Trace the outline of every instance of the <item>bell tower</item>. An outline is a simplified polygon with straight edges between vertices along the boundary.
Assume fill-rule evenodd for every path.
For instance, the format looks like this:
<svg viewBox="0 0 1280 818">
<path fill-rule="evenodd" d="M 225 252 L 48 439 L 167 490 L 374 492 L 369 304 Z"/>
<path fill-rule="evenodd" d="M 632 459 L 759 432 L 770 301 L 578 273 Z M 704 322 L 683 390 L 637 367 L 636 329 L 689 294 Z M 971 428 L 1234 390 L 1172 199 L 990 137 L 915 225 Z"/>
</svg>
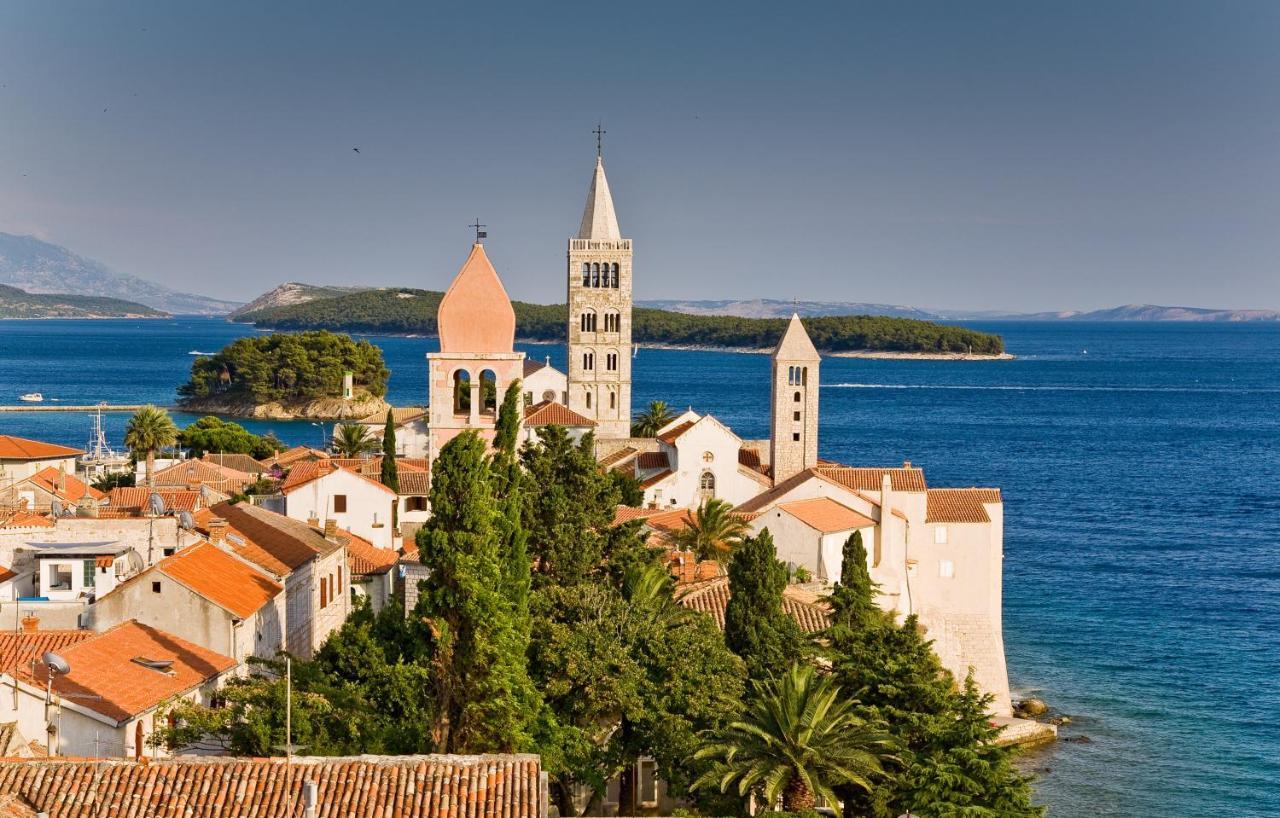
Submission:
<svg viewBox="0 0 1280 818">
<path fill-rule="evenodd" d="M 622 239 L 604 169 L 599 138 L 605 131 L 597 127 L 597 158 L 579 231 L 568 242 L 567 254 L 568 320 L 568 406 L 572 410 L 597 422 L 597 438 L 629 438 L 631 421 L 632 309 L 632 240 Z"/>
<path fill-rule="evenodd" d="M 820 357 L 797 314 L 793 314 L 788 326 L 772 357 L 771 464 L 773 481 L 775 485 L 800 472 L 817 465 L 818 411 Z"/>
</svg>

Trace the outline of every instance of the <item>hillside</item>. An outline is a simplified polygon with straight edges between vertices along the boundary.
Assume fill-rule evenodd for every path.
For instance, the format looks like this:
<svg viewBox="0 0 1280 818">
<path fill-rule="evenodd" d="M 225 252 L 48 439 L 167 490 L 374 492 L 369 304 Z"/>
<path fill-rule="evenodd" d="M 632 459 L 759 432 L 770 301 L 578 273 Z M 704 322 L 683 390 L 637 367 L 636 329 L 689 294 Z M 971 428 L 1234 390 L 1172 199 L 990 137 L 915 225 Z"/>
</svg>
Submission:
<svg viewBox="0 0 1280 818">
<path fill-rule="evenodd" d="M 228 320 L 237 321 L 248 314 L 265 310 L 305 303 L 325 298 L 329 298 L 361 291 L 370 288 L 321 286 L 297 282 L 285 282 L 250 302 L 230 312 L 227 316 Z"/>
<path fill-rule="evenodd" d="M 364 291 L 245 314 L 240 320 L 265 328 L 293 330 L 322 329 L 361 332 L 434 335 L 436 331 L 436 311 L 443 293 L 405 287 Z M 993 355 L 1003 352 L 1003 340 L 998 336 L 914 319 L 865 316 L 826 316 L 807 319 L 806 326 L 817 348 L 826 352 L 875 351 L 917 353 L 962 352 Z M 703 316 L 639 307 L 633 311 L 633 339 L 636 343 L 758 349 L 771 348 L 780 337 L 787 321 L 782 318 L 744 318 L 729 316 Z M 539 305 L 513 301 L 519 338 L 541 341 L 564 341 L 566 328 L 566 305 Z"/>
<path fill-rule="evenodd" d="M 939 320 L 943 315 L 908 306 L 854 302 L 791 301 L 776 299 L 751 299 L 747 300 L 649 300 L 637 302 L 637 306 L 646 307 L 694 315 L 715 315 L 751 318 L 789 318 L 794 312 L 804 317 L 863 315 L 911 318 L 926 320 Z"/>
<path fill-rule="evenodd" d="M 0 318 L 11 319 L 144 317 L 151 318 L 168 317 L 167 313 L 137 303 L 113 298 L 58 294 L 32 294 L 11 286 L 0 285 Z"/>
<path fill-rule="evenodd" d="M 222 315 L 237 307 L 235 303 L 177 291 L 132 275 L 114 272 L 99 262 L 78 255 L 64 247 L 46 242 L 31 236 L 21 236 L 0 232 L 0 284 L 20 288 L 30 294 L 74 293 L 79 295 L 111 298 L 124 296 L 158 310 L 173 314 Z"/>
</svg>

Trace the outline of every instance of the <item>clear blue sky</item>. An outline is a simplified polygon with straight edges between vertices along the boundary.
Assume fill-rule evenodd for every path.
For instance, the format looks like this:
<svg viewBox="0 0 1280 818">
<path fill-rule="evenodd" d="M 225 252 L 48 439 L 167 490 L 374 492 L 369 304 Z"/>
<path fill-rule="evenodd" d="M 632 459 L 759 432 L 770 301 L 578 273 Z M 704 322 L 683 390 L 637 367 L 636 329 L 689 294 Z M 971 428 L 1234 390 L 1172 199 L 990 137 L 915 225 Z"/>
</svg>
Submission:
<svg viewBox="0 0 1280 818">
<path fill-rule="evenodd" d="M 928 307 L 1025 309 L 1090 308 L 1135 302 L 1231 307 L 1280 307 L 1280 1 L 1054 2 L 626 3 L 117 3 L 8 0 L 0 12 L 0 231 L 33 233 L 132 273 L 209 295 L 246 299 L 283 280 L 443 288 L 464 259 L 474 216 L 490 225 L 489 250 L 514 297 L 545 302 L 563 300 L 564 241 L 577 227 L 593 160 L 595 121 L 605 120 L 607 166 L 623 232 L 636 240 L 636 297 L 763 297 L 890 302 Z"/>
</svg>

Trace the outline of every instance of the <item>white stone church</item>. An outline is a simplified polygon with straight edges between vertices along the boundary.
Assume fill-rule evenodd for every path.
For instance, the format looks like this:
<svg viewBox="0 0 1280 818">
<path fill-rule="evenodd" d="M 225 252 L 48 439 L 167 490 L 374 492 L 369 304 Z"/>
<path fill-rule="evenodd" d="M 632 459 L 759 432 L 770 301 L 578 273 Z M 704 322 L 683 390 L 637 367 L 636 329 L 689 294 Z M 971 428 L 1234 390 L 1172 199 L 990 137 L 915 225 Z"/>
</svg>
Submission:
<svg viewBox="0 0 1280 818">
<path fill-rule="evenodd" d="M 440 351 L 429 355 L 428 458 L 462 430 L 474 429 L 491 441 L 498 407 L 508 384 L 521 379 L 526 408 L 524 440 L 534 439 L 538 427 L 556 424 L 579 436 L 593 431 L 602 467 L 629 471 L 640 482 L 648 510 L 695 509 L 710 497 L 733 504 L 755 532 L 770 530 L 780 559 L 805 570 L 819 583 L 831 584 L 840 578 L 842 544 L 855 531 L 862 532 L 872 578 L 880 587 L 880 602 L 887 611 L 918 616 L 944 665 L 960 680 L 972 670 L 980 687 L 994 696 L 993 712 L 1008 717 L 1011 707 L 1002 636 L 1003 503 L 995 488 L 930 488 L 919 466 L 851 467 L 819 459 L 820 357 L 798 316 L 793 316 L 772 357 L 770 439 L 746 442 L 713 416 L 688 410 L 649 438 L 631 438 L 632 326 L 632 241 L 622 236 L 602 160 L 598 155 L 579 228 L 567 245 L 568 373 L 562 373 L 515 350 L 515 315 L 501 280 L 478 239 L 438 308 Z"/>
</svg>

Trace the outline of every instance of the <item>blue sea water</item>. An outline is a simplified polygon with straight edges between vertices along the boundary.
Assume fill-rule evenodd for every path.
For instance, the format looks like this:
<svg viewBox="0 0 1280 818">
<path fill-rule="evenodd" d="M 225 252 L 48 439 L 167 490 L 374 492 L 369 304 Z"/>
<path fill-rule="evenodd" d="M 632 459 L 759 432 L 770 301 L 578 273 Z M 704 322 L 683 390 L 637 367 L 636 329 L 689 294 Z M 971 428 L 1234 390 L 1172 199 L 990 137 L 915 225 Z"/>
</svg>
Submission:
<svg viewBox="0 0 1280 818">
<path fill-rule="evenodd" d="M 1039 695 L 1074 719 L 1062 741 L 1027 758 L 1051 816 L 1280 816 L 1280 326 L 1276 325 L 1004 323 L 977 326 L 1002 333 L 1017 361 L 947 362 L 826 359 L 823 366 L 821 455 L 847 463 L 884 466 L 908 459 L 925 468 L 930 485 L 999 485 L 1006 500 L 1005 635 L 1011 680 L 1019 693 Z M 250 329 L 206 318 L 165 321 L 0 321 L 0 404 L 36 390 L 67 403 L 170 403 L 191 362 L 188 350 L 213 351 Z M 747 439 L 767 436 L 768 360 L 759 355 L 645 349 L 635 362 L 635 405 L 655 399 L 714 413 Z M 389 398 L 398 405 L 425 402 L 428 339 L 374 338 L 393 371 Z M 0 432 L 83 445 L 90 423 L 83 414 L 0 414 Z M 319 443 L 322 430 L 305 423 L 250 422 L 255 431 L 273 431 L 288 442 Z M 564 367 L 563 348 L 531 344 L 524 350 Z M 118 446 L 126 416 L 108 415 L 107 433 Z"/>
</svg>

